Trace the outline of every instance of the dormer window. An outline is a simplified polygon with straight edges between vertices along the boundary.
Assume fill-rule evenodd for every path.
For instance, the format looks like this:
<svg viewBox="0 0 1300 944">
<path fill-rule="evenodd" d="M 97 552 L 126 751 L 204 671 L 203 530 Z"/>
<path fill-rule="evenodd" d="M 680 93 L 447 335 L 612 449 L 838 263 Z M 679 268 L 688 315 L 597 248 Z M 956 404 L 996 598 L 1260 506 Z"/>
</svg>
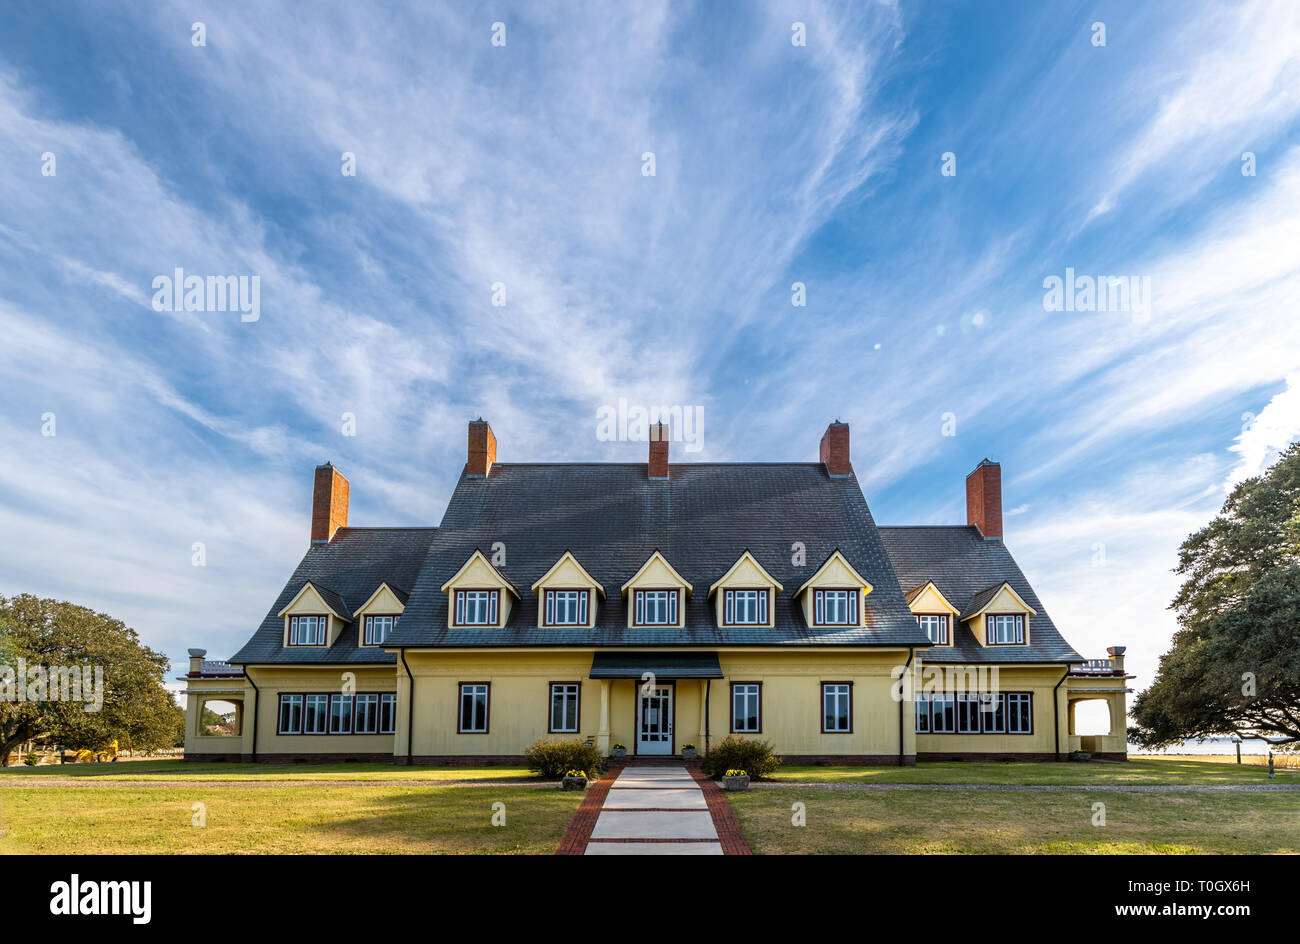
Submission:
<svg viewBox="0 0 1300 944">
<path fill-rule="evenodd" d="M 322 646 L 326 644 L 328 628 L 328 617 L 321 615 L 295 616 L 289 618 L 289 646 Z"/>
<path fill-rule="evenodd" d="M 765 589 L 738 589 L 724 591 L 724 625 L 765 625 L 768 621 L 768 601 L 769 591 Z"/>
<path fill-rule="evenodd" d="M 544 601 L 545 611 L 544 626 L 585 626 L 588 622 L 589 590 L 546 590 Z"/>
<path fill-rule="evenodd" d="M 378 615 L 374 616 L 366 616 L 364 624 L 364 645 L 382 645 L 396 626 L 400 617 L 395 615 Z"/>
<path fill-rule="evenodd" d="M 923 614 L 916 617 L 918 624 L 922 630 L 926 632 L 931 642 L 937 645 L 949 645 L 949 617 L 945 615 Z"/>
<path fill-rule="evenodd" d="M 1020 614 L 991 614 L 986 617 L 987 621 L 988 645 L 1019 645 L 1025 643 L 1024 628 L 1024 616 Z"/>
<path fill-rule="evenodd" d="M 858 591 L 846 589 L 816 589 L 814 593 L 815 625 L 856 625 L 858 621 L 857 614 L 857 601 Z"/>
<path fill-rule="evenodd" d="M 635 590 L 635 615 L 634 624 L 640 626 L 669 626 L 676 625 L 678 621 L 678 590 L 655 589 L 657 590 Z"/>
<path fill-rule="evenodd" d="M 456 590 L 455 595 L 455 626 L 487 626 L 496 625 L 498 621 L 499 590 Z"/>
</svg>

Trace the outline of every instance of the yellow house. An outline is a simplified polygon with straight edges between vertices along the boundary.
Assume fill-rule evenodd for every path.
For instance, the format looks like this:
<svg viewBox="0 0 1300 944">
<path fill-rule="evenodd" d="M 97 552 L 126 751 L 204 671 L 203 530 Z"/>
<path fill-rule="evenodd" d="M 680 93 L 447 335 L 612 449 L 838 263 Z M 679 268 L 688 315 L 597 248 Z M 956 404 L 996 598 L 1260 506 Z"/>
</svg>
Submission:
<svg viewBox="0 0 1300 944">
<path fill-rule="evenodd" d="M 349 482 L 329 463 L 315 470 L 310 548 L 247 644 L 226 663 L 206 661 L 204 650 L 191 650 L 186 739 L 187 759 L 391 759 L 399 763 L 513 763 L 539 737 L 571 738 L 640 757 L 679 756 L 687 746 L 702 751 L 727 734 L 766 739 L 791 762 L 909 764 L 920 758 L 984 757 L 1063 758 L 1078 749 L 1123 758 L 1126 684 L 1121 648 L 1105 660 L 1085 660 L 1067 644 L 1002 542 L 1000 467 L 986 460 L 966 479 L 968 523 L 959 527 L 876 527 L 849 462 L 849 426 L 836 422 L 826 428 L 817 463 L 669 463 L 666 431 L 652 438 L 648 464 L 497 464 L 496 440 L 487 422 L 469 424 L 467 463 L 438 528 L 349 528 Z M 1113 734 L 1086 739 L 1073 733 L 1074 704 L 1091 697 L 1110 704 Z M 218 701 L 236 705 L 233 734 L 204 728 L 201 709 Z"/>
</svg>

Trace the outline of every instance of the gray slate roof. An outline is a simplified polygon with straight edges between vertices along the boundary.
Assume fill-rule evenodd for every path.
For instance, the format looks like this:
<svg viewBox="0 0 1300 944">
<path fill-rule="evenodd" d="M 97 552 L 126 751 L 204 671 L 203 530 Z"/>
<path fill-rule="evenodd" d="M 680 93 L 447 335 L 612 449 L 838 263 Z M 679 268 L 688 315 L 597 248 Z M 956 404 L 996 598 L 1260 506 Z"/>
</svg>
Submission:
<svg viewBox="0 0 1300 944">
<path fill-rule="evenodd" d="M 309 580 L 326 597 L 327 601 L 349 617 L 386 581 L 401 598 L 408 594 L 425 559 L 436 528 L 340 528 L 329 542 L 311 546 L 275 601 L 255 634 L 229 662 L 243 664 L 349 663 L 391 663 L 397 661 L 396 653 L 358 645 L 357 621 L 347 623 L 333 647 L 282 647 L 284 620 L 276 615 L 291 601 Z"/>
<path fill-rule="evenodd" d="M 924 645 L 928 641 L 910 614 L 855 476 L 830 479 L 821 463 L 711 463 L 673 464 L 667 481 L 648 481 L 645 464 L 495 464 L 486 478 L 461 475 L 397 630 L 389 640 L 390 646 L 473 647 L 575 645 L 606 647 L 637 645 L 700 646 L 757 645 Z M 506 560 L 500 571 L 521 591 L 505 628 L 447 628 L 447 595 L 440 590 L 477 548 L 491 559 L 493 542 L 505 544 Z M 858 628 L 815 628 L 807 626 L 793 594 L 837 548 L 874 587 L 865 604 L 866 626 Z M 774 604 L 775 628 L 717 627 L 708 589 L 747 549 L 784 588 Z M 597 604 L 595 629 L 538 629 L 536 595 L 529 589 L 569 549 L 607 593 Z M 621 588 L 657 549 L 695 589 L 685 604 L 686 629 L 629 628 Z M 803 542 L 807 561 L 801 568 L 792 565 L 792 544 Z"/>
<path fill-rule="evenodd" d="M 990 596 L 1005 581 L 1039 614 L 1030 620 L 1030 646 L 985 648 L 979 644 L 968 624 L 959 621 L 953 630 L 953 647 L 933 647 L 923 658 L 932 663 L 973 662 L 1022 663 L 1084 661 L 1063 638 L 1002 540 L 985 540 L 975 526 L 906 526 L 902 527 L 879 527 L 878 532 L 902 586 L 915 587 L 932 580 L 946 599 L 963 614 L 970 613 L 977 598 Z"/>
</svg>

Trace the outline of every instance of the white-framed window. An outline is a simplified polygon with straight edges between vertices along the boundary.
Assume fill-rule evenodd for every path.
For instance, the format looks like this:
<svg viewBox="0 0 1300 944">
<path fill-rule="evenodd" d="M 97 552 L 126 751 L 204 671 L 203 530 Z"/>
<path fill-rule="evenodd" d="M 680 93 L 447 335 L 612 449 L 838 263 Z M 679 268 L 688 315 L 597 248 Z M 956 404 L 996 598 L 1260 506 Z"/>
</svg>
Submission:
<svg viewBox="0 0 1300 944">
<path fill-rule="evenodd" d="M 380 693 L 379 734 L 395 734 L 397 697 L 396 693 Z"/>
<path fill-rule="evenodd" d="M 989 645 L 1011 645 L 1024 643 L 1024 616 L 1020 614 L 1013 614 L 1007 615 L 1000 614 L 986 616 Z"/>
<path fill-rule="evenodd" d="M 956 708 L 958 733 L 981 733 L 980 702 L 978 694 L 970 693 L 964 693 L 957 696 Z"/>
<path fill-rule="evenodd" d="M 949 643 L 948 630 L 948 616 L 942 615 L 923 614 L 917 616 L 918 624 L 922 630 L 926 632 L 933 644 L 940 645 L 945 645 Z"/>
<path fill-rule="evenodd" d="M 579 713 L 580 683 L 551 683 L 550 688 L 550 733 L 576 733 L 579 729 Z"/>
<path fill-rule="evenodd" d="M 768 591 L 763 589 L 738 589 L 724 591 L 724 625 L 765 625 L 768 621 Z"/>
<path fill-rule="evenodd" d="M 459 733 L 488 733 L 489 683 L 460 683 Z"/>
<path fill-rule="evenodd" d="M 952 733 L 956 731 L 955 706 L 955 701 L 953 693 L 942 693 L 936 692 L 929 695 L 929 701 L 931 718 L 930 731 L 934 733 Z"/>
<path fill-rule="evenodd" d="M 917 733 L 930 733 L 931 709 L 929 695 L 923 693 L 916 696 L 916 729 Z"/>
<path fill-rule="evenodd" d="M 455 624 L 464 626 L 483 625 L 496 625 L 498 621 L 499 590 L 457 590 L 455 594 Z"/>
<path fill-rule="evenodd" d="M 289 637 L 289 646 L 320 646 L 325 644 L 327 636 L 328 616 L 290 616 Z"/>
<path fill-rule="evenodd" d="M 852 730 L 851 707 L 851 691 L 852 687 L 850 683 L 822 683 L 823 711 L 823 733 L 848 733 Z"/>
<path fill-rule="evenodd" d="M 329 704 L 329 694 L 308 694 L 304 696 L 303 721 L 303 734 L 327 734 L 327 727 Z"/>
<path fill-rule="evenodd" d="M 378 733 L 379 727 L 379 695 L 375 693 L 360 693 L 355 696 L 354 725 L 354 731 L 358 734 L 371 734 Z"/>
<path fill-rule="evenodd" d="M 732 683 L 732 733 L 761 733 L 761 683 Z"/>
<path fill-rule="evenodd" d="M 329 734 L 348 734 L 352 732 L 353 709 L 353 696 L 349 694 L 335 694 L 330 696 Z"/>
<path fill-rule="evenodd" d="M 635 625 L 652 626 L 675 626 L 678 621 L 678 590 L 636 590 L 635 595 Z"/>
<path fill-rule="evenodd" d="M 854 590 L 814 590 L 814 604 L 815 608 L 814 621 L 816 625 L 854 625 L 858 624 L 857 609 L 858 592 Z"/>
<path fill-rule="evenodd" d="M 1006 693 L 1006 704 L 1007 732 L 1015 734 L 1031 734 L 1033 729 L 1032 714 L 1032 693 Z"/>
<path fill-rule="evenodd" d="M 996 694 L 982 694 L 980 698 L 980 706 L 984 733 L 1006 733 L 1006 726 L 1003 696 Z"/>
<path fill-rule="evenodd" d="M 302 716 L 303 696 L 295 694 L 280 694 L 278 734 L 294 734 L 301 733 L 302 727 Z"/>
<path fill-rule="evenodd" d="M 588 621 L 589 592 L 585 590 L 545 590 L 545 626 L 585 626 Z"/>
<path fill-rule="evenodd" d="M 363 643 L 367 645 L 382 645 L 398 624 L 400 616 L 394 615 L 365 616 L 364 636 Z"/>
</svg>

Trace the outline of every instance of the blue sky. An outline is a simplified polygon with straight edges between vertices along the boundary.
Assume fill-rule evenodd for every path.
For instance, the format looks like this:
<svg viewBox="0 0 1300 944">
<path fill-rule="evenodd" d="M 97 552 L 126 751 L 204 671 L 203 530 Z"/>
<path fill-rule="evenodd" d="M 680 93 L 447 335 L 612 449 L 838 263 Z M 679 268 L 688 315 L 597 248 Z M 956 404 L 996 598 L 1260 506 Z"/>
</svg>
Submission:
<svg viewBox="0 0 1300 944">
<path fill-rule="evenodd" d="M 618 402 L 701 406 L 706 422 L 700 460 L 811 460 L 829 419 L 852 422 L 854 467 L 880 523 L 963 523 L 962 477 L 985 455 L 1003 461 L 1007 541 L 1068 638 L 1088 657 L 1122 642 L 1144 688 L 1170 638 L 1177 544 L 1216 511 L 1229 484 L 1257 471 L 1300 431 L 1300 7 L 1279 3 L 727 4 L 312 4 L 54 4 L 9 10 L 0 45 L 0 469 L 0 590 L 62 597 L 116 614 L 179 662 L 190 645 L 228 656 L 251 632 L 307 545 L 311 468 L 329 458 L 351 478 L 353 524 L 436 524 L 464 459 L 465 422 L 480 413 L 494 425 L 501 460 L 641 461 L 646 445 L 597 440 L 596 410 Z M 200 275 L 259 275 L 262 316 L 153 310 L 152 279 L 179 267 Z M 1044 280 L 1066 271 L 1151 278 L 1149 312 L 1044 311 Z M 807 285 L 807 307 L 791 306 L 792 283 Z M 206 545 L 207 566 L 191 565 L 193 542 Z M 342 153 L 356 154 L 356 176 L 341 174 Z M 791 45 L 794 22 L 806 24 L 807 45 Z M 204 23 L 207 46 L 192 45 L 192 23 Z M 495 282 L 506 285 L 506 306 L 490 304 Z M 342 414 L 355 414 L 356 436 L 342 435 Z M 940 173 L 944 153 L 955 154 L 956 176 Z"/>
</svg>

